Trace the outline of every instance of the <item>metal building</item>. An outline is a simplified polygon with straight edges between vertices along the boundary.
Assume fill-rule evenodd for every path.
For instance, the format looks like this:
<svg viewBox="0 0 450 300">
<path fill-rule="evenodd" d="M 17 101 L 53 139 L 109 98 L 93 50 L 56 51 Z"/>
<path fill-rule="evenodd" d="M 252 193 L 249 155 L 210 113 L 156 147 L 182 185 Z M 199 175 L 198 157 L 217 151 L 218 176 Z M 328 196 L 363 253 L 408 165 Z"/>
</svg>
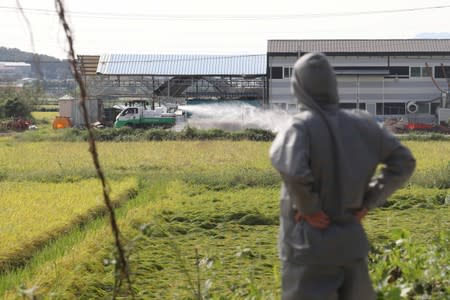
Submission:
<svg viewBox="0 0 450 300">
<path fill-rule="evenodd" d="M 99 56 L 78 56 L 79 64 L 86 83 L 89 99 L 110 100 L 142 99 L 162 103 L 175 103 L 182 104 L 188 99 L 251 100 L 257 100 L 263 105 L 267 103 L 266 85 L 267 81 L 267 59 L 265 54 L 259 55 L 172 55 L 150 54 L 107 54 Z"/>
<path fill-rule="evenodd" d="M 404 118 L 416 122 L 435 122 L 438 114 L 437 108 L 449 107 L 448 94 L 450 84 L 447 79 L 450 75 L 450 39 L 399 39 L 395 40 L 269 40 L 267 52 L 269 73 L 269 103 L 271 107 L 296 112 L 297 108 L 296 100 L 291 96 L 289 79 L 291 75 L 293 65 L 300 56 L 309 52 L 321 52 L 327 55 L 337 74 L 339 92 L 342 107 L 364 109 L 381 119 L 388 117 Z"/>
</svg>

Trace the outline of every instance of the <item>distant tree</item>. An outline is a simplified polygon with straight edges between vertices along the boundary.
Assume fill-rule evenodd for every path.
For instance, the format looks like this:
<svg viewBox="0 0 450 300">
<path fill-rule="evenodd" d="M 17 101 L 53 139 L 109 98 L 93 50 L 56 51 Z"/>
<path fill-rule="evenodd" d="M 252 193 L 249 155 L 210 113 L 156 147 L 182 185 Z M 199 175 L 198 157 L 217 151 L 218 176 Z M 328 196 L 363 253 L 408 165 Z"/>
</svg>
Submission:
<svg viewBox="0 0 450 300">
<path fill-rule="evenodd" d="M 36 81 L 31 84 L 27 85 L 24 85 L 23 87 L 18 94 L 19 94 L 19 97 L 28 103 L 33 106 L 39 104 L 44 104 L 42 103 L 44 96 L 44 92 L 42 84 L 42 82 L 38 81 Z"/>
<path fill-rule="evenodd" d="M 27 103 L 20 99 L 16 97 L 17 98 L 10 99 L 5 102 L 3 110 L 5 115 L 5 117 L 21 117 L 26 118 L 30 117 L 31 113 L 31 106 Z"/>
<path fill-rule="evenodd" d="M 5 109 L 6 103 L 9 99 L 13 99 L 17 96 L 15 91 L 13 87 L 2 87 L 0 90 L 0 119 L 2 118 L 6 118 L 7 116 Z"/>
<path fill-rule="evenodd" d="M 0 118 L 20 117 L 27 118 L 31 117 L 31 113 L 35 105 L 39 103 L 43 96 L 42 90 L 39 85 L 34 85 L 29 87 L 17 90 L 13 87 L 2 88 L 0 91 Z"/>
</svg>

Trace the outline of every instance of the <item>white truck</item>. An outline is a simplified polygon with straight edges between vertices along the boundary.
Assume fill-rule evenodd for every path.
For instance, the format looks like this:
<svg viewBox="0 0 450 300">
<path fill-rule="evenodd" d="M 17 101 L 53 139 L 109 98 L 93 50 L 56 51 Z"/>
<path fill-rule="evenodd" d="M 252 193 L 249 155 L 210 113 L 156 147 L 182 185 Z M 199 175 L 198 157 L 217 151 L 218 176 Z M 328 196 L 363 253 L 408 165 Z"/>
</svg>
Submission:
<svg viewBox="0 0 450 300">
<path fill-rule="evenodd" d="M 169 128 L 175 125 L 176 121 L 176 114 L 173 112 L 168 112 L 167 107 L 163 106 L 156 107 L 153 109 L 147 109 L 145 105 L 139 105 L 135 106 L 133 105 L 125 108 L 117 115 L 114 125 L 115 128 L 128 127 L 137 128 L 160 127 Z"/>
</svg>

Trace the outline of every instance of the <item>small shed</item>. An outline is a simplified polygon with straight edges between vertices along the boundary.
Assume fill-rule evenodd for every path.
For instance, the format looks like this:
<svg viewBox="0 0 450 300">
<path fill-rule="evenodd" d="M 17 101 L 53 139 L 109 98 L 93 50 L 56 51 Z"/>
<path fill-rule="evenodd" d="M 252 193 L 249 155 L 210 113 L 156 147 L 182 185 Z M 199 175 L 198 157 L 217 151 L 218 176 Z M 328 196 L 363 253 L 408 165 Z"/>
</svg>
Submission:
<svg viewBox="0 0 450 300">
<path fill-rule="evenodd" d="M 71 118 L 72 116 L 72 109 L 75 98 L 67 94 L 58 99 L 59 112 L 59 116 L 63 117 L 67 117 Z"/>
<path fill-rule="evenodd" d="M 65 117 L 70 118 L 71 123 L 75 126 L 79 126 L 84 124 L 83 116 L 81 108 L 79 104 L 80 101 L 72 96 L 68 95 L 64 95 L 64 96 L 58 99 L 59 111 L 59 117 Z M 98 100 L 94 99 L 87 99 L 86 103 L 89 114 L 89 123 L 93 123 L 99 121 L 99 113 L 101 110 L 101 104 Z"/>
</svg>

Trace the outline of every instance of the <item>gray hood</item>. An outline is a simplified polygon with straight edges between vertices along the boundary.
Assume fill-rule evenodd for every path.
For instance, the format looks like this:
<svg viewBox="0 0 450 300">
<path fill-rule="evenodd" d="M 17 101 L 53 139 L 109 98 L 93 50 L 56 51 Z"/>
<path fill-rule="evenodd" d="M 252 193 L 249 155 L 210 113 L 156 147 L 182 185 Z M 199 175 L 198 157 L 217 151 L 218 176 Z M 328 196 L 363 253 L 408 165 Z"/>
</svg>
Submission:
<svg viewBox="0 0 450 300">
<path fill-rule="evenodd" d="M 338 130 L 339 126 L 336 122 L 335 114 L 330 114 L 329 111 L 337 110 L 339 101 L 336 76 L 332 67 L 323 53 L 309 53 L 302 56 L 295 64 L 292 79 L 291 77 L 292 91 L 297 99 L 299 104 L 316 113 L 320 116 L 328 129 L 332 141 L 330 150 L 334 156 L 333 164 L 330 168 L 330 172 L 334 175 L 335 181 L 328 184 L 340 195 L 341 189 L 341 175 L 346 165 L 343 161 L 342 146 L 338 139 Z M 334 211 L 338 216 L 341 211 L 342 207 L 336 207 Z"/>
<path fill-rule="evenodd" d="M 315 114 L 319 115 L 328 130 L 331 140 L 331 146 L 327 151 L 331 151 L 334 158 L 332 165 L 328 166 L 331 174 L 334 174 L 334 180 L 328 184 L 332 190 L 336 191 L 336 195 L 340 195 L 341 187 L 342 174 L 345 174 L 346 163 L 342 161 L 344 159 L 342 146 L 338 138 L 339 125 L 337 120 L 337 116 L 334 112 L 338 112 L 339 97 L 338 97 L 336 76 L 333 69 L 324 54 L 320 53 L 309 53 L 304 55 L 295 63 L 293 73 L 291 80 L 292 92 L 303 109 L 309 110 Z M 332 210 L 334 215 L 339 215 L 342 211 L 342 207 L 336 207 Z"/>
<path fill-rule="evenodd" d="M 332 67 L 324 55 L 320 53 L 309 53 L 304 55 L 295 63 L 294 68 L 293 75 L 291 79 L 292 92 L 296 97 L 299 103 L 313 110 L 317 110 L 317 104 L 323 107 L 332 104 L 338 104 L 339 100 L 337 88 L 336 76 Z"/>
</svg>

